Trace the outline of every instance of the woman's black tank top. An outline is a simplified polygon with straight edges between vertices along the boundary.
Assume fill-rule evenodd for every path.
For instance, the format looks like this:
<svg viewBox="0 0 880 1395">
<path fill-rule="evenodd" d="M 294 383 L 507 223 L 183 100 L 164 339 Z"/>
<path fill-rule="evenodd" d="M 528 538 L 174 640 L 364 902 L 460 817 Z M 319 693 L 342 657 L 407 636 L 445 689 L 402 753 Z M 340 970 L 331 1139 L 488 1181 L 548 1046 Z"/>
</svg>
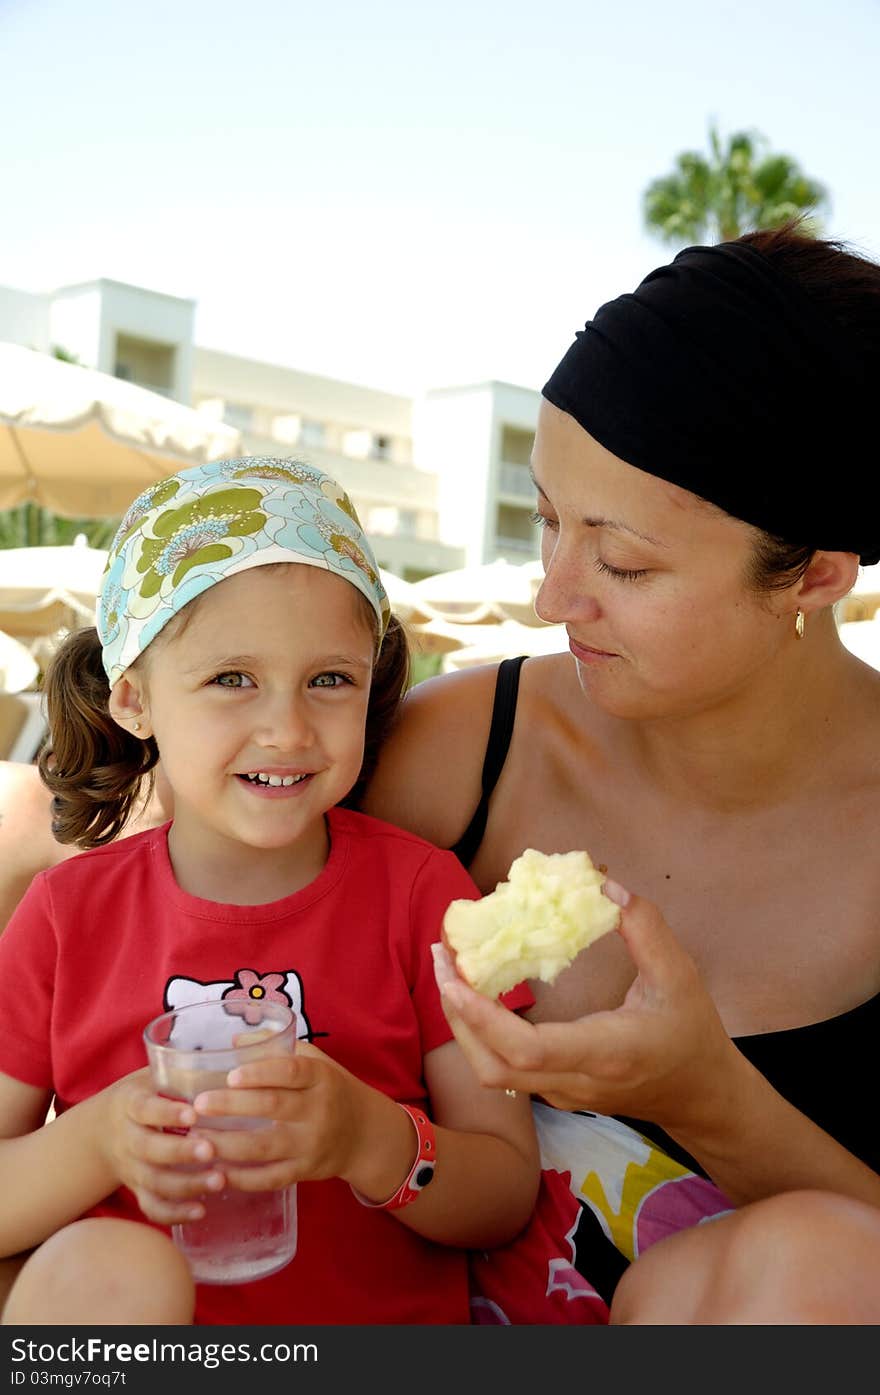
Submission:
<svg viewBox="0 0 880 1395">
<path fill-rule="evenodd" d="M 735 1045 L 782 1096 L 873 1169 L 880 1172 L 880 1112 L 872 1106 L 864 1084 L 871 1076 L 880 1030 L 880 993 L 850 1011 L 818 1023 L 794 1029 L 735 1038 Z M 491 796 L 503 768 L 513 731 L 521 667 L 526 655 L 499 664 L 492 717 L 483 768 L 481 799 L 465 832 L 451 850 L 467 868 L 474 859 L 485 833 Z M 686 1165 L 702 1171 L 665 1133 L 646 1121 L 626 1120 Z"/>
<path fill-rule="evenodd" d="M 493 710 L 482 772 L 482 789 L 481 798 L 467 828 L 451 850 L 466 868 L 471 864 L 482 841 L 487 823 L 490 799 L 504 764 L 511 740 L 516 710 L 520 671 L 526 656 L 520 656 L 500 662 L 498 669 Z"/>
</svg>

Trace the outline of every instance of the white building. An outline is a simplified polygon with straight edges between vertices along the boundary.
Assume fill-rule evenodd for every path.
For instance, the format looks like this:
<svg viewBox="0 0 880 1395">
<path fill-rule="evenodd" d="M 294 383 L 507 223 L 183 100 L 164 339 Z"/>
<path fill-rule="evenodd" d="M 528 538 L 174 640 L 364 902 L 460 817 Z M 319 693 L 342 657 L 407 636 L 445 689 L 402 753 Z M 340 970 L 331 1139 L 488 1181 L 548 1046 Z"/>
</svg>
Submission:
<svg viewBox="0 0 880 1395">
<path fill-rule="evenodd" d="M 528 471 L 539 399 L 537 392 L 504 383 L 490 382 L 478 385 L 432 390 L 414 404 L 415 457 L 436 475 L 438 483 L 438 521 L 442 536 L 456 531 L 465 552 L 467 566 L 502 558 L 517 563 L 537 556 L 538 547 L 532 515 L 535 507 L 535 491 Z"/>
<path fill-rule="evenodd" d="M 464 556 L 455 531 L 441 531 L 437 501 L 438 481 L 433 472 L 414 464 L 411 399 L 209 349 L 195 348 L 192 404 L 240 428 L 247 453 L 299 457 L 324 469 L 346 487 L 375 548 L 380 566 L 410 579 L 461 565 Z"/>
<path fill-rule="evenodd" d="M 347 489 L 373 542 L 380 566 L 410 579 L 448 569 L 506 558 L 514 563 L 538 555 L 537 532 L 530 519 L 535 499 L 527 468 L 540 396 L 536 391 L 496 382 L 433 390 L 418 400 L 201 347 L 193 342 L 195 302 L 104 278 L 38 295 L 0 286 L 0 337 L 42 351 L 69 354 L 82 363 L 168 395 L 240 428 L 246 452 L 304 459 L 328 471 Z"/>
</svg>

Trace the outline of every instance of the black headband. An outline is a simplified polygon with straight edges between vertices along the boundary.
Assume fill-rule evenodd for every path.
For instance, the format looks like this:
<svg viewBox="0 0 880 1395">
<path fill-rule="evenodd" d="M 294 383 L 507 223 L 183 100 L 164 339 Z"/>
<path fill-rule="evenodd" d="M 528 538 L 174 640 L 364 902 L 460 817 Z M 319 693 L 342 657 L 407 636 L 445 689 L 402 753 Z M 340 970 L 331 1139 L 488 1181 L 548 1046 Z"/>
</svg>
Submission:
<svg viewBox="0 0 880 1395">
<path fill-rule="evenodd" d="M 648 276 L 635 291 L 603 305 L 580 332 L 542 390 L 546 399 L 575 419 L 598 442 L 625 462 L 693 492 L 734 516 L 792 543 L 858 553 L 864 566 L 880 561 L 880 470 L 872 464 L 858 471 L 859 489 L 846 486 L 849 468 L 858 465 L 869 441 L 867 365 L 841 327 L 796 284 L 747 243 L 723 243 L 715 247 L 690 247 Z"/>
</svg>

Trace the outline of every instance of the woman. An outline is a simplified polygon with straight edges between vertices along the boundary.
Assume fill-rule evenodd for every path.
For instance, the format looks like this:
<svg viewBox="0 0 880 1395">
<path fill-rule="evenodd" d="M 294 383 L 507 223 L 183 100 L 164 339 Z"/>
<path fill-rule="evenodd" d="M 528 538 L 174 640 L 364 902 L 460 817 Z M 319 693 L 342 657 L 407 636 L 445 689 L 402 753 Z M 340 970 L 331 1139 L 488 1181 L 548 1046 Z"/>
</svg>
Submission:
<svg viewBox="0 0 880 1395">
<path fill-rule="evenodd" d="M 575 1235 L 578 1266 L 610 1305 L 612 1322 L 880 1321 L 880 1145 L 875 1115 L 861 1084 L 880 1021 L 880 677 L 840 644 L 833 611 L 864 565 L 880 560 L 880 494 L 868 427 L 869 387 L 880 369 L 880 266 L 789 228 L 686 251 L 588 322 L 544 388 L 533 460 L 546 575 L 535 605 L 543 620 L 566 623 L 571 653 L 530 659 L 518 671 L 482 668 L 434 679 L 411 691 L 363 807 L 458 852 L 483 890 L 492 890 L 527 846 L 547 852 L 584 848 L 623 885 L 622 934 L 604 936 L 551 985 L 537 984 L 531 1025 L 470 992 L 446 967 L 446 1010 L 485 1085 L 528 1091 L 563 1109 L 597 1113 L 561 1116 L 536 1104 L 547 1170 L 570 1175 L 582 1212 Z M 690 1188 L 689 1212 L 661 1200 Z M 653 1230 L 639 1228 L 653 1206 Z"/>
<path fill-rule="evenodd" d="M 52 829 L 51 798 L 40 778 L 37 765 L 0 760 L 0 933 L 36 874 L 76 854 L 78 849 L 56 841 Z M 120 836 L 126 836 L 163 823 L 170 817 L 170 793 L 162 771 L 157 768 L 141 803 L 136 805 L 131 820 Z"/>
</svg>

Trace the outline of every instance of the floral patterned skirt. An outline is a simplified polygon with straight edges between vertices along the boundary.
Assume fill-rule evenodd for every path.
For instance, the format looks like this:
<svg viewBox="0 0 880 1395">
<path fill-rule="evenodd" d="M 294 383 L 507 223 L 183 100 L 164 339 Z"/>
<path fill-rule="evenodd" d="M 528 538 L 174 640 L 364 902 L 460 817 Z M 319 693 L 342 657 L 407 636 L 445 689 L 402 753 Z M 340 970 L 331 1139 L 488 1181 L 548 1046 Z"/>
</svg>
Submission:
<svg viewBox="0 0 880 1395">
<path fill-rule="evenodd" d="M 490 1251 L 474 1251 L 470 1257 L 472 1323 L 479 1324 L 607 1324 L 614 1288 L 629 1263 L 661 1238 L 729 1212 L 732 1205 L 713 1183 L 684 1167 L 629 1125 L 610 1117 L 581 1112 L 564 1112 L 536 1101 L 533 1110 L 541 1151 L 542 1175 L 537 1203 L 528 1227 L 511 1243 Z"/>
</svg>

